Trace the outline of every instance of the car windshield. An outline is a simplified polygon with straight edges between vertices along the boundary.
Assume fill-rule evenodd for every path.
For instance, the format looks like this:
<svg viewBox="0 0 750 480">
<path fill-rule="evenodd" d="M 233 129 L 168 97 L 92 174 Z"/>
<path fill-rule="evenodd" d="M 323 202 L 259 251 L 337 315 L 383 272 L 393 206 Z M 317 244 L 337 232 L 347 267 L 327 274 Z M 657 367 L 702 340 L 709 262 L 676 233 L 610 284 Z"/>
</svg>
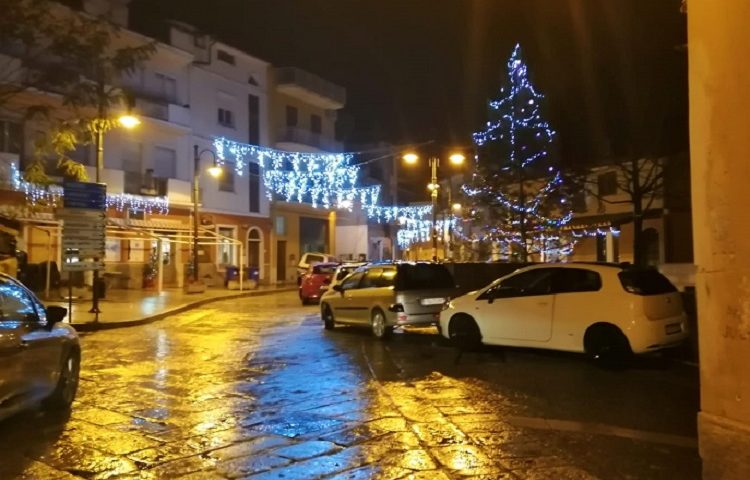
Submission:
<svg viewBox="0 0 750 480">
<path fill-rule="evenodd" d="M 640 295 L 655 295 L 676 292 L 676 287 L 663 275 L 656 270 L 643 270 L 633 269 L 621 271 L 618 275 L 623 287 L 628 292 Z"/>
<path fill-rule="evenodd" d="M 334 265 L 315 265 L 313 268 L 313 274 L 332 274 L 335 272 L 336 266 Z"/>
<path fill-rule="evenodd" d="M 455 288 L 454 280 L 446 267 L 442 265 L 430 264 L 404 264 L 399 268 L 397 278 L 397 290 L 419 290 L 442 289 L 451 289 Z"/>
</svg>

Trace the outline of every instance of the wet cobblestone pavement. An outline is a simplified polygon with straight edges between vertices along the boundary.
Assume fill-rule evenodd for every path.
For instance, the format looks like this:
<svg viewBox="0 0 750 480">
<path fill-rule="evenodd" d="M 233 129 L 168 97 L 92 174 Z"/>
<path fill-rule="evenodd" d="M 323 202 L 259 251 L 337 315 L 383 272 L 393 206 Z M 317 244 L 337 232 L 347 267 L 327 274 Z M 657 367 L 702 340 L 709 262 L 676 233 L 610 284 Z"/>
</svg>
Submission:
<svg viewBox="0 0 750 480">
<path fill-rule="evenodd" d="M 458 356 L 431 331 L 414 331 L 396 335 L 391 343 L 378 343 L 363 330 L 343 327 L 328 333 L 321 328 L 316 307 L 300 307 L 295 294 L 283 294 L 214 304 L 147 326 L 88 334 L 82 337 L 83 359 L 81 385 L 71 416 L 63 418 L 30 412 L 0 424 L 0 479 L 22 478 L 37 479 L 213 479 L 236 478 L 269 479 L 441 479 L 464 478 L 509 479 L 601 479 L 700 478 L 700 463 L 695 446 L 695 416 L 698 395 L 697 374 L 691 367 L 668 361 L 647 360 L 624 372 L 599 370 L 578 356 L 517 350 L 491 350 Z"/>
</svg>

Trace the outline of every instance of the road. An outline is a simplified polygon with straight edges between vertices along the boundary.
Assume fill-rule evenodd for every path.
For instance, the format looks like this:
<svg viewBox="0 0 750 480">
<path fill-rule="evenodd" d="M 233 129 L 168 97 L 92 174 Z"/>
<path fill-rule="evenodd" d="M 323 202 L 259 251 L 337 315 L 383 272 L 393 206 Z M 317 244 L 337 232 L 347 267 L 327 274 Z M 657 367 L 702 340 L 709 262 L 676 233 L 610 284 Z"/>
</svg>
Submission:
<svg viewBox="0 0 750 480">
<path fill-rule="evenodd" d="M 379 343 L 363 330 L 343 326 L 331 332 L 322 329 L 316 306 L 302 307 L 293 292 L 213 304 L 145 326 L 87 334 L 82 337 L 83 357 L 81 387 L 71 415 L 62 417 L 32 411 L 0 424 L 0 478 L 169 479 L 277 478 L 290 479 L 333 478 L 337 479 L 396 478 L 434 479 L 457 478 L 517 479 L 700 479 L 695 423 L 699 392 L 696 368 L 661 358 L 641 360 L 625 371 L 602 370 L 576 355 L 514 349 L 488 349 L 461 355 L 427 328 L 398 334 L 388 343 Z"/>
</svg>

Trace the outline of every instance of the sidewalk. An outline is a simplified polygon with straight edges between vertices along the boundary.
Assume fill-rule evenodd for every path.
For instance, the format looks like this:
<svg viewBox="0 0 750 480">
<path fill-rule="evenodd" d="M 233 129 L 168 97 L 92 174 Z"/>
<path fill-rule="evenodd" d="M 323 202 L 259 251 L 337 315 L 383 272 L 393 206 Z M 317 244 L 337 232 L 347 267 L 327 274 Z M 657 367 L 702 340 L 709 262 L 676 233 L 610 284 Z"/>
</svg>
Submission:
<svg viewBox="0 0 750 480">
<path fill-rule="evenodd" d="M 127 327 L 150 323 L 171 315 L 211 302 L 228 299 L 268 295 L 274 293 L 296 291 L 297 286 L 260 286 L 253 290 L 228 290 L 223 288 L 207 289 L 203 294 L 185 294 L 182 289 L 175 288 L 165 289 L 160 293 L 140 290 L 107 290 L 106 298 L 99 301 L 100 312 L 97 324 L 93 313 L 89 313 L 92 303 L 90 296 L 72 301 L 72 317 L 70 313 L 65 321 L 72 321 L 72 326 L 78 331 L 91 331 Z M 58 305 L 66 308 L 70 307 L 67 301 L 49 301 L 46 305 Z"/>
</svg>

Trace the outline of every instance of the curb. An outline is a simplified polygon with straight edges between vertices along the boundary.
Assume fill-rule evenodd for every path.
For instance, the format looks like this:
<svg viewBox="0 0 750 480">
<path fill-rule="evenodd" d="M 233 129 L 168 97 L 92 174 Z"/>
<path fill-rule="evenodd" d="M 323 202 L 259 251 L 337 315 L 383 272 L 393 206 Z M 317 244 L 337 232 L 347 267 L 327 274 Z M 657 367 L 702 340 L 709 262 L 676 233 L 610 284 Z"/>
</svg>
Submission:
<svg viewBox="0 0 750 480">
<path fill-rule="evenodd" d="M 297 291 L 298 287 L 290 287 L 273 290 L 256 291 L 244 292 L 231 295 L 201 299 L 172 308 L 147 317 L 137 319 L 118 322 L 98 323 L 91 322 L 69 324 L 78 332 L 91 332 L 138 326 L 150 324 L 169 316 L 181 313 L 200 306 L 214 302 L 244 298 L 256 297 L 288 292 Z"/>
</svg>

